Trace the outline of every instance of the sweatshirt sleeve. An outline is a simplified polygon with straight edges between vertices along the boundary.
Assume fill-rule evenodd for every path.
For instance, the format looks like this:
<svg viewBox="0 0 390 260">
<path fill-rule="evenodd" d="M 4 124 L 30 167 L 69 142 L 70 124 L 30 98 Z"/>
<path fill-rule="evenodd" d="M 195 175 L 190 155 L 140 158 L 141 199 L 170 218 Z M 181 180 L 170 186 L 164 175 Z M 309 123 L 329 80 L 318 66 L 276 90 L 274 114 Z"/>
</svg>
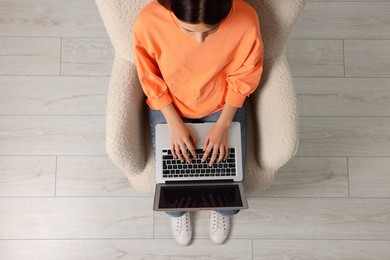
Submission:
<svg viewBox="0 0 390 260">
<path fill-rule="evenodd" d="M 246 97 L 253 93 L 257 89 L 263 69 L 263 44 L 258 24 L 246 36 L 239 48 L 240 49 L 237 54 L 244 58 L 243 64 L 236 70 L 228 75 L 226 79 L 228 88 L 225 102 L 235 107 L 242 107 Z"/>
<path fill-rule="evenodd" d="M 172 102 L 172 100 L 169 94 L 167 86 L 165 82 L 162 78 L 161 72 L 155 59 L 153 52 L 149 51 L 142 45 L 142 41 L 137 37 L 136 31 L 133 32 L 133 37 L 135 57 L 137 65 L 137 71 L 140 82 L 144 92 L 147 97 L 146 103 L 154 110 L 159 110 Z"/>
</svg>

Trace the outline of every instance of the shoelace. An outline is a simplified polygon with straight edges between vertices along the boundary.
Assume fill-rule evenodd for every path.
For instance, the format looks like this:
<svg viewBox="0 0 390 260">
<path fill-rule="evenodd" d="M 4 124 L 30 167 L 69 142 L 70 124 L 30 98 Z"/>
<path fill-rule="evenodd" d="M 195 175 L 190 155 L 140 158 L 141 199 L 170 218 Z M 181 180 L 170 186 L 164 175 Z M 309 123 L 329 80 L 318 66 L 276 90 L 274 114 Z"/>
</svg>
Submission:
<svg viewBox="0 0 390 260">
<path fill-rule="evenodd" d="M 183 226 L 185 226 L 188 233 L 189 229 L 188 217 L 186 213 L 184 216 L 177 218 L 177 232 L 181 231 L 183 228 Z M 184 217 L 185 215 L 185 221 L 183 221 Z"/>
<path fill-rule="evenodd" d="M 220 214 L 213 212 L 213 230 L 218 230 L 216 229 L 223 228 L 225 232 L 226 230 L 226 218 Z"/>
</svg>

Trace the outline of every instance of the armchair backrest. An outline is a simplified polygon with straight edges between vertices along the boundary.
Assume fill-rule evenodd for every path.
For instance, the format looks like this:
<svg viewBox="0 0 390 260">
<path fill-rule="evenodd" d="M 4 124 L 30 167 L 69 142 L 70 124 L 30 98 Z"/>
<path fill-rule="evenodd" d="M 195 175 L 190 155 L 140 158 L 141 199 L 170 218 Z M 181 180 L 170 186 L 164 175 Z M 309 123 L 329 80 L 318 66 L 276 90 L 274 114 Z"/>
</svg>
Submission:
<svg viewBox="0 0 390 260">
<path fill-rule="evenodd" d="M 144 7 L 152 1 L 150 0 L 95 0 L 107 31 L 114 48 L 116 56 L 130 61 L 135 65 L 135 61 L 132 48 L 133 44 L 132 40 L 132 35 L 133 25 L 137 16 Z"/>
<path fill-rule="evenodd" d="M 261 28 L 265 51 L 265 60 L 282 54 L 286 46 L 289 35 L 301 10 L 307 0 L 245 0 L 257 10 L 259 16 Z M 132 30 L 135 19 L 142 8 L 152 1 L 150 0 L 95 0 L 104 23 L 114 48 L 116 56 L 135 63 L 132 47 Z"/>
<path fill-rule="evenodd" d="M 285 48 L 287 44 L 288 38 L 295 23 L 307 0 L 246 0 L 257 12 L 259 17 L 261 30 L 264 46 L 264 59 L 266 60 L 284 54 Z"/>
</svg>

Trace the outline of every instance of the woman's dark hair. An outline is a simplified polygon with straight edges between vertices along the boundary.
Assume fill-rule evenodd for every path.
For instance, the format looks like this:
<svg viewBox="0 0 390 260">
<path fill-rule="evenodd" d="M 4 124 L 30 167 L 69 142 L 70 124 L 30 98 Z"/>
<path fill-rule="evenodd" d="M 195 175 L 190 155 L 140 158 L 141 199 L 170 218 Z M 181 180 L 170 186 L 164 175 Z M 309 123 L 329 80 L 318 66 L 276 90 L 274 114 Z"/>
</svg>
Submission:
<svg viewBox="0 0 390 260">
<path fill-rule="evenodd" d="M 232 0 L 158 0 L 159 3 L 167 9 L 172 11 L 177 18 L 183 22 L 192 24 L 203 23 L 209 25 L 216 25 L 220 23 L 228 14 L 231 8 L 232 4 Z"/>
</svg>

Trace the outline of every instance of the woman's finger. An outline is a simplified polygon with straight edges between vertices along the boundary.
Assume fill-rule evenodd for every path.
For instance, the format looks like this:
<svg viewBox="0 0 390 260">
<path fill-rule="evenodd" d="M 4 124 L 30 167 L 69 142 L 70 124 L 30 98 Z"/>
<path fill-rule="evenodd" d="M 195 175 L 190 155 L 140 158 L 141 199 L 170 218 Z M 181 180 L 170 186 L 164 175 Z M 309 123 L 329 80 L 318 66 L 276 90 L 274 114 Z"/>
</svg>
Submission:
<svg viewBox="0 0 390 260">
<path fill-rule="evenodd" d="M 218 160 L 217 162 L 219 163 L 224 159 L 226 152 L 225 146 L 223 145 L 221 145 L 219 151 L 219 155 Z"/>
<path fill-rule="evenodd" d="M 175 144 L 171 143 L 171 151 L 174 158 L 175 160 L 177 158 L 175 150 L 174 145 Z"/>
<path fill-rule="evenodd" d="M 213 151 L 210 161 L 209 166 L 212 167 L 217 157 L 218 151 L 218 147 L 216 146 L 213 147 Z"/>
<path fill-rule="evenodd" d="M 209 140 L 210 142 L 209 136 L 206 136 L 206 137 L 203 144 L 203 150 L 204 152 L 209 144 Z"/>
<path fill-rule="evenodd" d="M 177 143 L 175 146 L 175 151 L 177 156 L 179 160 L 183 162 L 184 159 L 183 158 L 180 151 L 180 147 Z"/>
<path fill-rule="evenodd" d="M 204 150 L 204 154 L 201 160 L 203 162 L 207 161 L 207 159 L 209 155 L 213 148 L 214 147 L 210 144 L 208 144 L 208 145 Z"/>
<path fill-rule="evenodd" d="M 227 146 L 225 146 L 225 156 L 224 160 L 226 161 L 228 158 L 229 150 Z"/>
<path fill-rule="evenodd" d="M 187 146 L 185 142 L 181 142 L 180 145 L 180 149 L 181 147 L 182 154 L 187 162 L 190 163 L 191 163 L 191 159 L 190 159 L 188 154 L 187 151 Z M 183 160 L 182 162 L 184 162 Z M 188 144 L 188 141 L 187 142 Z"/>
</svg>

